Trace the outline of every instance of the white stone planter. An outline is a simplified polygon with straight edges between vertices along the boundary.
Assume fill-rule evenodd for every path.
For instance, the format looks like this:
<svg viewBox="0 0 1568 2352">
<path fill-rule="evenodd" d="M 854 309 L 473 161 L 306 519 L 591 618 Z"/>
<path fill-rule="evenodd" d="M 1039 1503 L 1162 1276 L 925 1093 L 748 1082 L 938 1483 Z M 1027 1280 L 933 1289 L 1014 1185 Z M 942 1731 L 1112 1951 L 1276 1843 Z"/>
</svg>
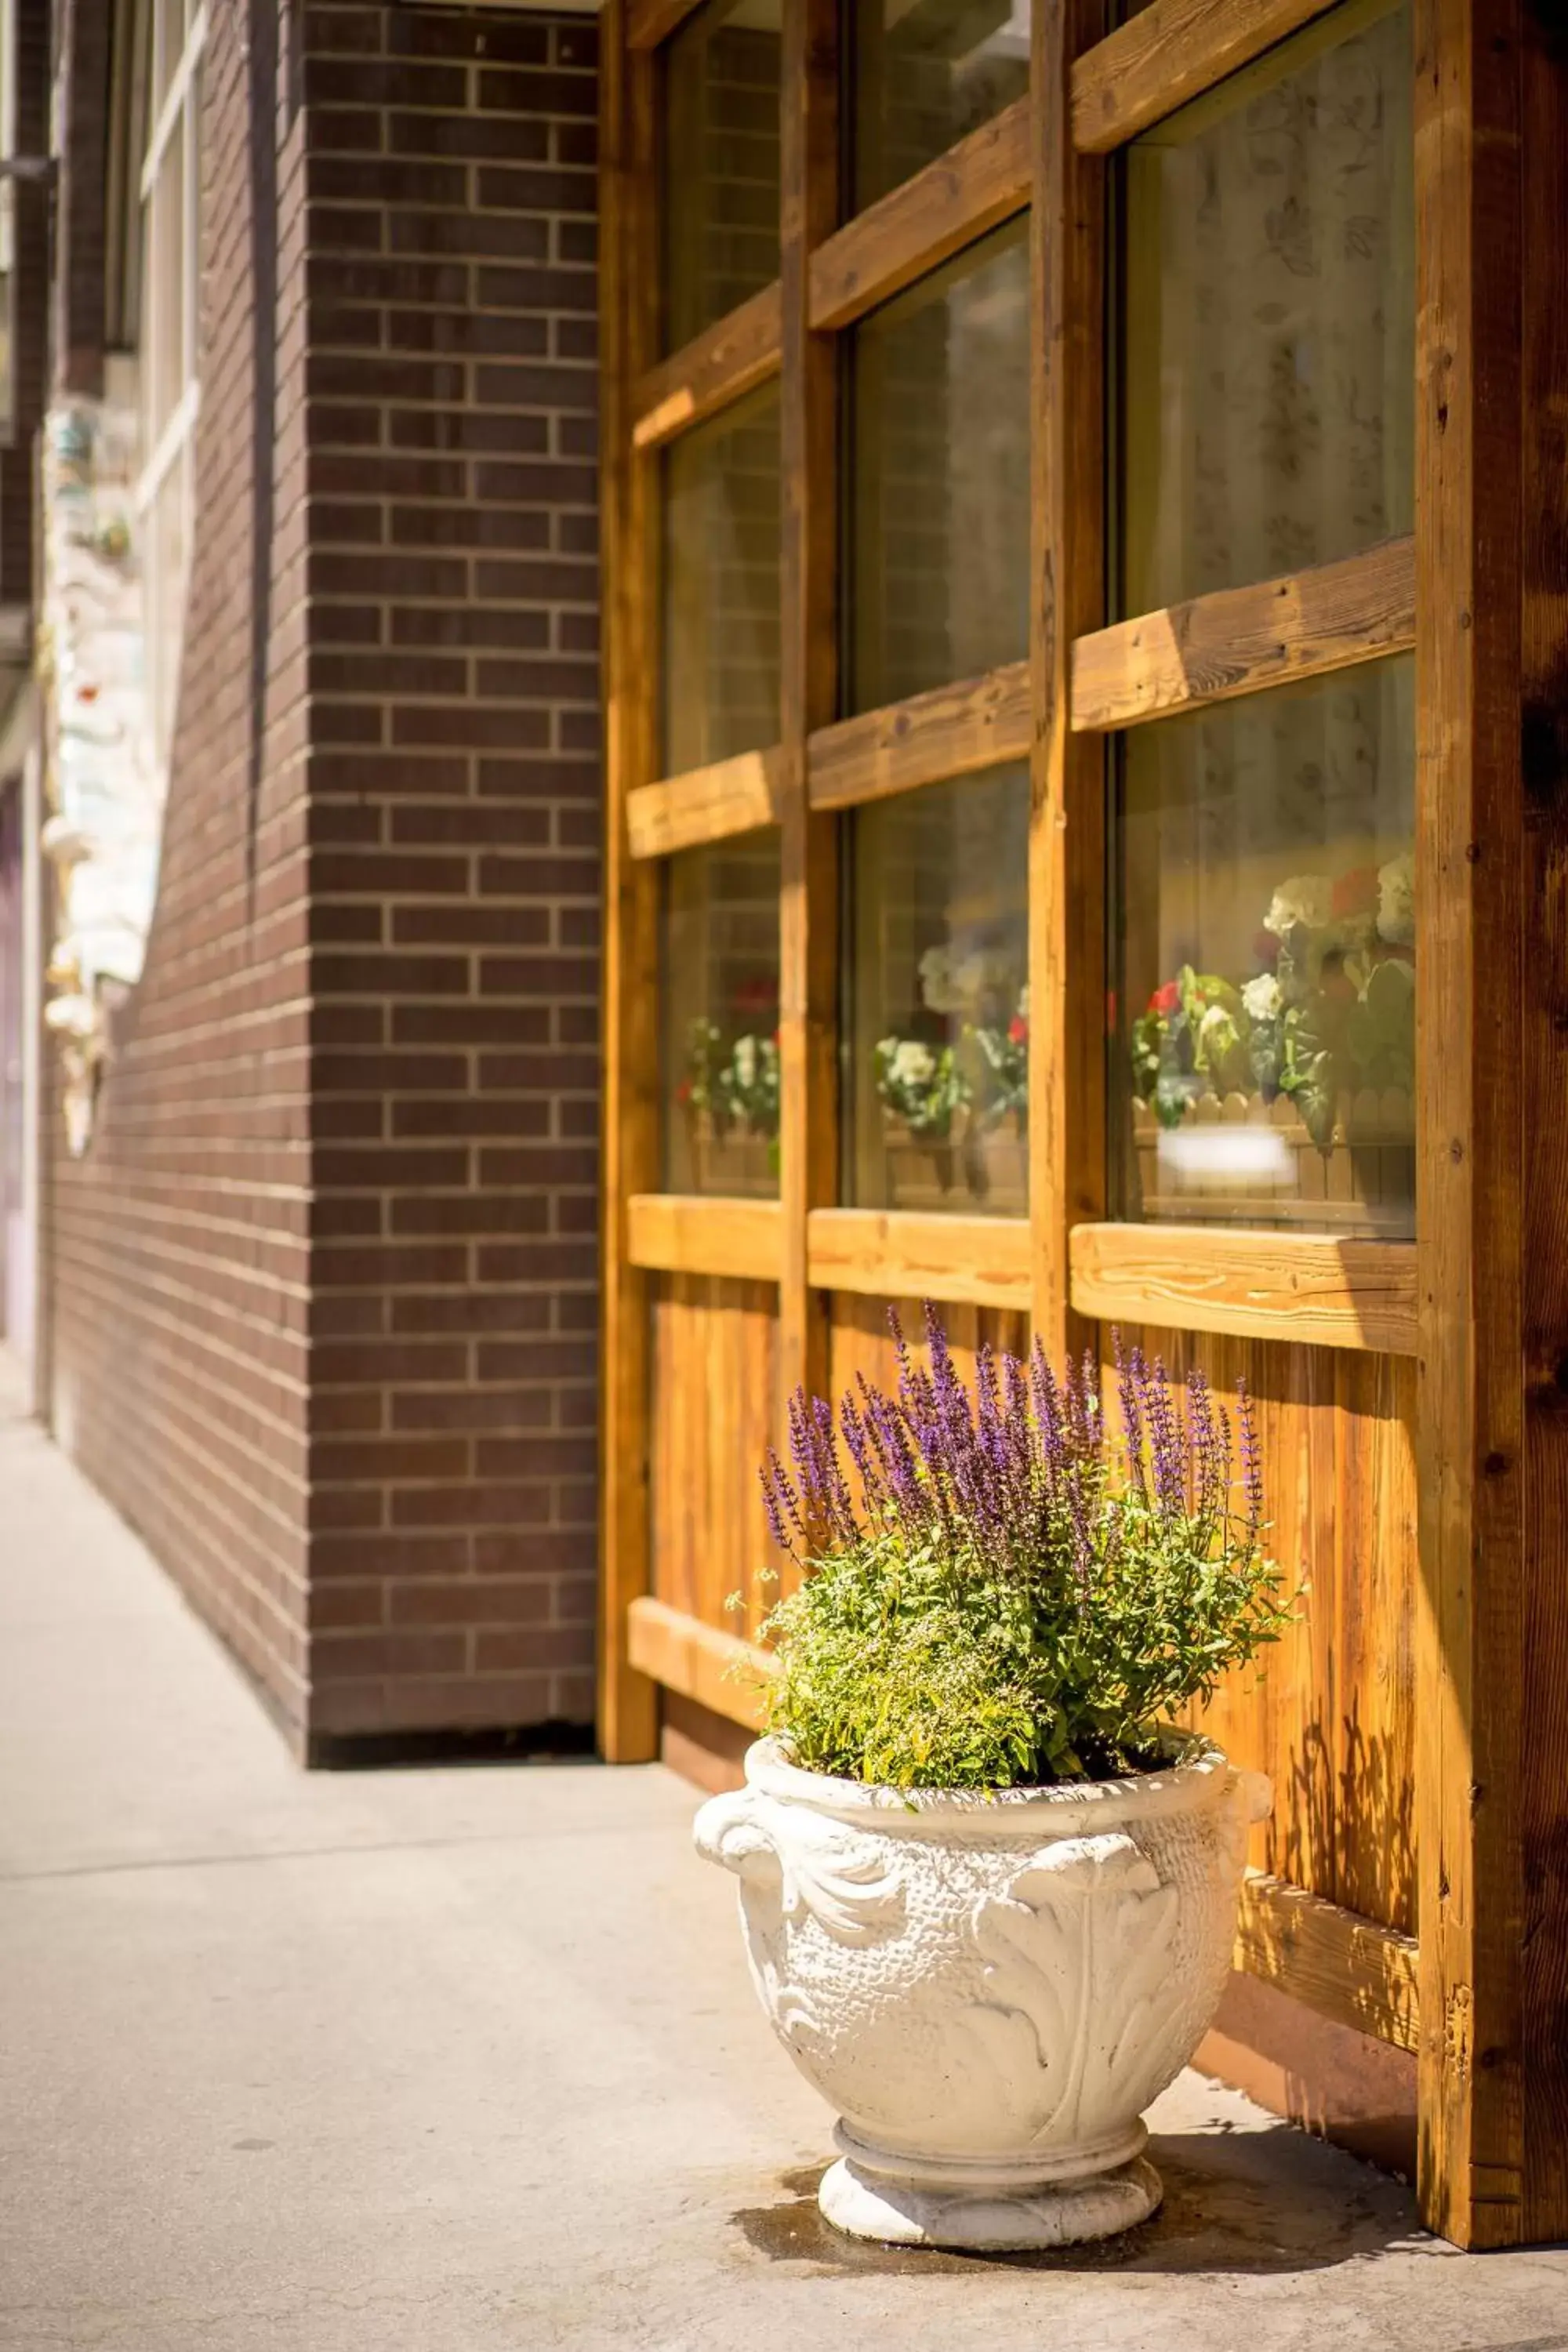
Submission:
<svg viewBox="0 0 1568 2352">
<path fill-rule="evenodd" d="M 735 1873 L 753 1981 L 776 2032 L 803 2073 L 839 2112 L 837 2160 L 820 2186 L 823 2214 L 847 2233 L 887 2241 L 998 2250 L 1053 2246 L 1112 2233 L 1147 2217 L 1161 2200 L 1160 2179 L 1145 2158 L 1142 2111 L 1190 2059 L 1215 2012 L 1229 1964 L 1248 1822 L 1267 1813 L 1269 1784 L 1211 1750 L 1153 1776 L 986 1794 L 883 1790 L 802 1771 L 767 1739 L 748 1751 L 745 1789 L 710 1800 L 696 1818 L 698 1852 Z"/>
</svg>

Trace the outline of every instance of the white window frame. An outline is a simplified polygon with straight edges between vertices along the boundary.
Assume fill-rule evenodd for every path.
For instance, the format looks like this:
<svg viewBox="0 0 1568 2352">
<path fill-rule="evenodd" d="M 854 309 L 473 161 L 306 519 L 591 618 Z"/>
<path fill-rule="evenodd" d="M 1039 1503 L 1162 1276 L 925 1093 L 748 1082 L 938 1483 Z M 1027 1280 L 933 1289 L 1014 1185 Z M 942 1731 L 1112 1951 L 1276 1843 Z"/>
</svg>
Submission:
<svg viewBox="0 0 1568 2352">
<path fill-rule="evenodd" d="M 171 315 L 179 319 L 183 384 L 153 446 L 143 446 L 135 495 L 142 562 L 147 705 L 153 758 L 160 776 L 166 772 L 175 715 L 174 694 L 181 658 L 195 509 L 195 435 L 199 412 L 200 138 L 185 135 L 182 143 L 181 237 L 178 284 L 166 283 L 153 214 L 161 166 L 173 141 L 186 128 L 194 92 L 199 104 L 198 69 L 207 37 L 207 0 L 187 14 L 187 0 L 152 0 L 153 89 L 159 87 L 159 61 L 178 49 L 141 164 L 140 225 L 142 263 L 138 337 L 144 419 L 151 415 L 153 373 Z M 165 577 L 156 516 L 163 486 L 178 468 L 182 563 L 177 576 Z"/>
</svg>

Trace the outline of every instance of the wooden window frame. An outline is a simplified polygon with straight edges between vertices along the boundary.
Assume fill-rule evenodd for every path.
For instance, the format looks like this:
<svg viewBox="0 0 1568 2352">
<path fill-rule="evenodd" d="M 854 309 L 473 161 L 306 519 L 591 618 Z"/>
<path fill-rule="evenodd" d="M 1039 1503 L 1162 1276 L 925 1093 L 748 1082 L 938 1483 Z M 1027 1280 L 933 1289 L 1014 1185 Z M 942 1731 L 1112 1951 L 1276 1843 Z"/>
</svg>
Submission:
<svg viewBox="0 0 1568 2352">
<path fill-rule="evenodd" d="M 824 1385 L 827 1297 L 843 1290 L 1022 1307 L 1053 1351 L 1085 1343 L 1105 1318 L 1415 1358 L 1419 1365 L 1418 1944 L 1279 1881 L 1249 1880 L 1237 1964 L 1418 2058 L 1423 2214 L 1459 2244 L 1497 2245 L 1568 2232 L 1568 2059 L 1546 2060 L 1568 1965 L 1568 1892 L 1526 1855 L 1563 1816 L 1552 1761 L 1568 1750 L 1568 1581 L 1562 1559 L 1568 1422 L 1552 1405 L 1568 1356 L 1568 1269 L 1551 1182 L 1530 1173 L 1522 1139 L 1568 1133 L 1560 1003 L 1568 999 L 1568 951 L 1547 910 L 1568 869 L 1568 818 L 1524 817 L 1531 724 L 1568 742 L 1568 695 L 1556 649 L 1568 627 L 1568 498 L 1546 420 L 1568 393 L 1561 238 L 1520 239 L 1527 201 L 1568 219 L 1568 67 L 1521 0 L 1416 0 L 1417 497 L 1415 535 L 1285 580 L 1253 583 L 1108 625 L 1104 597 L 1106 168 L 1116 149 L 1339 3 L 1335 0 L 1156 0 L 1112 30 L 1106 0 L 1036 0 L 1030 96 L 847 225 L 837 223 L 837 10 L 828 0 L 784 0 L 781 278 L 669 359 L 652 351 L 652 55 L 693 0 L 608 0 L 604 21 L 607 877 L 603 1745 L 612 1758 L 656 1753 L 657 1683 L 754 1723 L 721 1669 L 746 1646 L 652 1598 L 647 1580 L 647 1321 L 654 1281 L 691 1273 L 777 1284 L 783 1381 Z M 1404 1244 L 1107 1221 L 1104 1013 L 1106 735 L 1159 717 L 1415 649 L 1418 703 L 1418 1240 Z M 837 811 L 1022 757 L 1032 766 L 1029 884 L 1031 1197 L 1027 1220 L 918 1217 L 837 1205 Z M 1025 206 L 1030 211 L 1033 600 L 1028 662 L 845 720 L 835 711 L 835 334 Z M 782 1186 L 777 1202 L 688 1201 L 657 1193 L 654 898 L 658 857 L 767 823 L 781 826 Z M 781 742 L 683 777 L 655 772 L 653 477 L 659 449 L 776 372 L 781 383 L 784 483 Z M 1521 1694 L 1539 1745 L 1521 1750 Z"/>
</svg>

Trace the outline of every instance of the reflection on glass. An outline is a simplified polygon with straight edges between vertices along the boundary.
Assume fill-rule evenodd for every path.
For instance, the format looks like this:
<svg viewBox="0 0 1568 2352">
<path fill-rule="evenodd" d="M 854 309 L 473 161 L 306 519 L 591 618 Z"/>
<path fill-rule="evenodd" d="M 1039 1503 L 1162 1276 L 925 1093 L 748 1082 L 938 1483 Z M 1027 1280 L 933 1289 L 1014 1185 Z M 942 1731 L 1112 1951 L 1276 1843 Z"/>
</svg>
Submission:
<svg viewBox="0 0 1568 2352">
<path fill-rule="evenodd" d="M 713 422 L 677 439 L 664 460 L 663 610 L 664 614 L 664 773 L 672 774 L 775 742 L 779 736 L 780 544 L 780 429 L 778 391 L 771 387 L 726 410 Z"/>
<path fill-rule="evenodd" d="M 861 321 L 850 335 L 852 411 L 850 708 L 871 709 L 1024 656 L 1026 650 L 1029 546 L 1028 365 L 1026 226 L 1020 221 L 999 232 Z"/>
<path fill-rule="evenodd" d="M 1024 1215 L 1027 1208 L 1027 771 L 1019 763 L 869 804 L 856 813 L 851 830 L 852 909 L 846 1079 L 848 1197 L 860 1206 Z"/>
<path fill-rule="evenodd" d="M 778 1188 L 779 1071 L 777 1039 L 779 981 L 779 840 L 770 829 L 676 854 L 666 862 L 662 969 L 662 1083 L 664 1186 L 672 1192 L 774 1196 Z"/>
<path fill-rule="evenodd" d="M 1121 1104 L 1125 1213 L 1150 1219 L 1330 1227 L 1341 1233 L 1409 1234 L 1414 1229 L 1415 908 L 1413 886 L 1414 667 L 1404 657 L 1131 730 L 1123 742 L 1121 1035 L 1113 1061 L 1113 1099 Z"/>
<path fill-rule="evenodd" d="M 780 246 L 780 0 L 706 0 L 670 39 L 665 53 L 662 214 L 665 226 L 665 350 L 673 352 L 778 276 Z"/>
<path fill-rule="evenodd" d="M 1123 257 L 1125 388 L 1122 611 L 1131 614 L 1343 556 L 1413 527 L 1414 238 L 1411 25 L 1407 7 L 1344 7 L 1134 142 L 1126 158 Z"/>
<path fill-rule="evenodd" d="M 1026 0 L 857 0 L 852 26 L 855 98 L 854 208 L 863 209 L 945 152 L 952 144 L 1027 92 L 1030 15 Z"/>
</svg>

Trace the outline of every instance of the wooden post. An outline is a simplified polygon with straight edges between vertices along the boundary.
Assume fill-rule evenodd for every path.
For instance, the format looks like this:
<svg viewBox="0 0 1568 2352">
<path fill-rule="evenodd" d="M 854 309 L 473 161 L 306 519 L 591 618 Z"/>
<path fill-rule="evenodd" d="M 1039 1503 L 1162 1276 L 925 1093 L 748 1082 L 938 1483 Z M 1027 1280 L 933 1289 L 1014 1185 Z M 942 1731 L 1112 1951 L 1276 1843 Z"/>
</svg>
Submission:
<svg viewBox="0 0 1568 2352">
<path fill-rule="evenodd" d="M 1068 1235 L 1073 1223 L 1100 1220 L 1105 1214 L 1105 755 L 1100 739 L 1070 732 L 1070 659 L 1073 639 L 1104 624 L 1104 161 L 1075 148 L 1071 126 L 1071 62 L 1105 32 L 1105 0 L 1036 0 L 1031 67 L 1033 211 L 1031 218 L 1032 558 L 1030 656 L 1033 733 L 1029 866 L 1029 1129 L 1033 1328 L 1058 1360 L 1084 1336 L 1071 1315 Z"/>
<path fill-rule="evenodd" d="M 1416 1771 L 1420 1971 L 1420 2198 L 1428 2225 L 1467 2248 L 1521 2243 L 1531 2232 L 1525 2081 L 1533 2062 L 1521 2002 L 1526 1856 L 1521 1834 L 1522 1699 L 1526 1687 L 1525 1229 L 1538 1185 L 1560 1183 L 1562 1133 L 1545 1147 L 1555 1165 L 1532 1168 L 1526 1148 L 1523 802 L 1521 769 L 1521 29 L 1519 0 L 1417 0 L 1416 36 L 1418 1182 L 1421 1471 Z"/>
<path fill-rule="evenodd" d="M 658 1754 L 658 1695 L 655 1684 L 629 1664 L 626 1608 L 649 1584 L 648 1278 L 627 1262 L 626 1199 L 654 1187 L 658 1171 L 657 869 L 629 856 L 625 813 L 627 793 L 657 773 L 653 470 L 658 460 L 633 454 L 629 394 L 653 357 L 658 280 L 654 243 L 653 61 L 626 47 L 625 0 L 606 0 L 601 26 L 601 162 L 602 543 L 605 718 L 601 1372 L 601 1543 L 598 1738 L 607 1761 L 644 1761 Z"/>
<path fill-rule="evenodd" d="M 837 226 L 837 10 L 834 0 L 784 0 L 782 77 L 782 545 L 780 1035 L 782 1234 L 779 1370 L 783 1398 L 798 1384 L 822 1394 L 827 1387 L 827 1297 L 810 1288 L 806 1223 L 811 1209 L 833 1203 L 837 1181 L 837 1006 L 838 933 L 837 819 L 810 810 L 807 798 L 807 736 L 836 717 L 835 509 L 836 359 L 833 339 L 809 326 L 809 254 Z"/>
</svg>

